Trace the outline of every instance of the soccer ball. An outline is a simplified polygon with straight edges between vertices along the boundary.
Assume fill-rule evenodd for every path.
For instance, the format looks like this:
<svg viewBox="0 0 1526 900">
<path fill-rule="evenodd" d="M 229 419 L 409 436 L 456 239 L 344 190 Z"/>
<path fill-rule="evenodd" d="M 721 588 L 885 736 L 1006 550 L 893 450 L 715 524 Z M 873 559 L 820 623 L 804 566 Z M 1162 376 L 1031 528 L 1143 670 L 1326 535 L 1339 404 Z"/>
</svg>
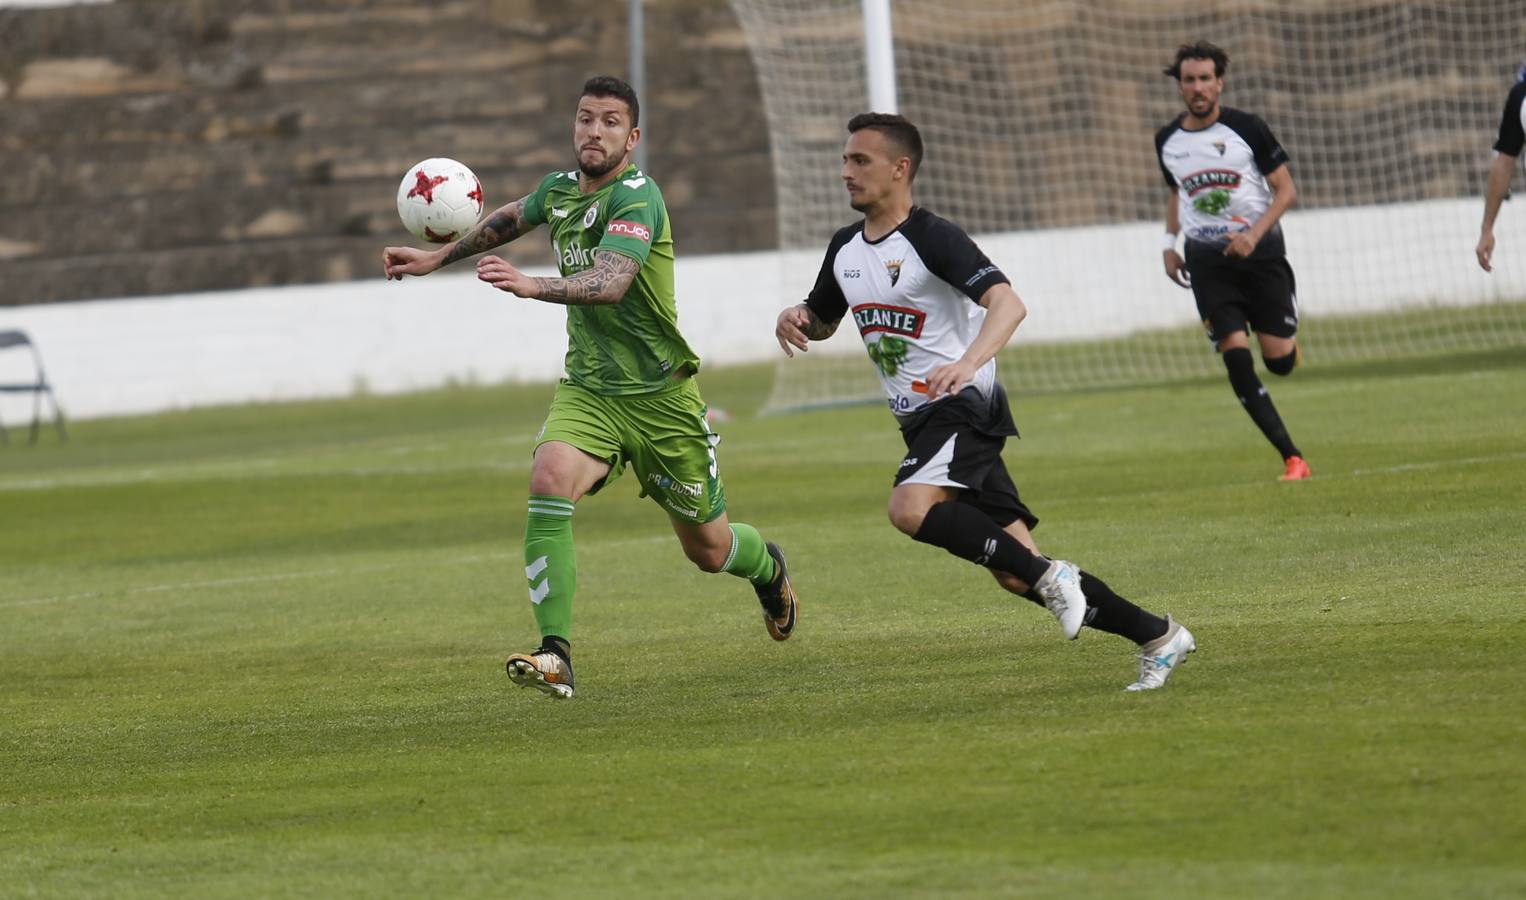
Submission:
<svg viewBox="0 0 1526 900">
<path fill-rule="evenodd" d="M 463 164 L 450 158 L 429 158 L 413 166 L 403 178 L 398 190 L 397 201 L 399 214 L 407 230 L 419 238 L 432 243 L 448 243 L 460 237 L 476 224 L 483 210 L 483 195 L 479 179 Z"/>
</svg>

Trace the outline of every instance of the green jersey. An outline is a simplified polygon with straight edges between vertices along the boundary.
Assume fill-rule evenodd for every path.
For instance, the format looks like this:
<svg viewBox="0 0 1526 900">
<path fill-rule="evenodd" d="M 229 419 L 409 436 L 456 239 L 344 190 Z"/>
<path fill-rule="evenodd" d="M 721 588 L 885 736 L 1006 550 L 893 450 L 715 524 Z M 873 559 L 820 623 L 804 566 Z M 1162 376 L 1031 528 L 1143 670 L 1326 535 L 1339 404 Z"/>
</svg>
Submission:
<svg viewBox="0 0 1526 900">
<path fill-rule="evenodd" d="M 568 349 L 565 364 L 568 381 L 604 396 L 650 393 L 668 385 L 674 373 L 685 367 L 697 371 L 700 360 L 677 329 L 672 235 L 664 203 L 656 183 L 631 164 L 613 181 L 590 194 L 581 194 L 577 170 L 547 174 L 525 204 L 524 217 L 528 223 L 550 225 L 551 241 L 563 278 L 594 266 L 594 250 L 623 254 L 639 262 L 641 267 L 624 297 L 616 304 L 567 307 Z"/>
</svg>

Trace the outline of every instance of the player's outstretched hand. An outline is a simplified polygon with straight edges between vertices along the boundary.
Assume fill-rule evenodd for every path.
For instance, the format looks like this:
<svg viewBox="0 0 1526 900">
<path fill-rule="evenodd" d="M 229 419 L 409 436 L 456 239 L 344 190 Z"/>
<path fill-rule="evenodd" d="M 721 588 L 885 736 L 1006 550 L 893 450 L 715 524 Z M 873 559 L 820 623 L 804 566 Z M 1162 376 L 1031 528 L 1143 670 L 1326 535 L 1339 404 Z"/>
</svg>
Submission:
<svg viewBox="0 0 1526 900">
<path fill-rule="evenodd" d="M 1492 254 L 1495 244 L 1495 238 L 1492 231 L 1484 231 L 1481 236 L 1475 251 L 1479 265 L 1486 272 L 1492 272 Z"/>
<path fill-rule="evenodd" d="M 961 359 L 949 364 L 937 367 L 927 376 L 926 383 L 929 402 L 936 400 L 945 395 L 955 395 L 974 378 L 977 367 Z"/>
<path fill-rule="evenodd" d="M 803 330 L 809 323 L 809 317 L 802 303 L 782 310 L 776 321 L 776 338 L 781 348 L 787 356 L 792 358 L 794 354 L 792 347 L 808 353 L 809 340 Z"/>
<path fill-rule="evenodd" d="M 536 279 L 526 275 L 503 259 L 495 256 L 484 256 L 477 264 L 478 279 L 498 289 L 512 293 L 519 297 L 534 299 L 536 295 Z"/>
<path fill-rule="evenodd" d="M 1178 252 L 1174 249 L 1163 252 L 1165 271 L 1168 277 L 1179 286 L 1185 288 L 1191 288 L 1190 276 L 1186 269 L 1184 261 Z"/>
<path fill-rule="evenodd" d="M 384 274 L 388 280 L 401 280 L 404 275 L 422 276 L 434 271 L 440 267 L 440 254 L 436 251 L 428 251 L 410 247 L 386 247 L 383 252 Z"/>
</svg>

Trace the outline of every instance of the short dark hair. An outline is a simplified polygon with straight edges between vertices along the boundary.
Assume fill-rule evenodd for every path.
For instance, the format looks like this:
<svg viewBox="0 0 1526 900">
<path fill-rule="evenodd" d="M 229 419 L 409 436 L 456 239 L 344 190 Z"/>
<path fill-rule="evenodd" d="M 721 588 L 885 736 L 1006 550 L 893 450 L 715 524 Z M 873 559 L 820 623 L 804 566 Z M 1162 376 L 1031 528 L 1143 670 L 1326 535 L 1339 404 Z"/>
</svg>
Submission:
<svg viewBox="0 0 1526 900">
<path fill-rule="evenodd" d="M 1227 70 L 1230 60 L 1228 54 L 1221 48 L 1211 42 L 1200 40 L 1192 44 L 1185 44 L 1178 47 L 1172 64 L 1164 69 L 1163 73 L 1180 81 L 1182 61 L 1189 59 L 1201 60 L 1210 59 L 1215 63 L 1215 77 L 1222 78 Z"/>
<path fill-rule="evenodd" d="M 856 115 L 849 120 L 847 129 L 850 134 L 866 129 L 876 130 L 891 142 L 899 152 L 910 159 L 908 182 L 914 179 L 923 157 L 923 144 L 919 131 L 915 125 L 900 115 L 870 112 Z"/>
<path fill-rule="evenodd" d="M 633 128 L 639 124 L 639 103 L 634 89 L 625 81 L 616 77 L 603 75 L 590 78 L 585 83 L 579 96 L 610 97 L 622 100 L 628 107 Z"/>
</svg>

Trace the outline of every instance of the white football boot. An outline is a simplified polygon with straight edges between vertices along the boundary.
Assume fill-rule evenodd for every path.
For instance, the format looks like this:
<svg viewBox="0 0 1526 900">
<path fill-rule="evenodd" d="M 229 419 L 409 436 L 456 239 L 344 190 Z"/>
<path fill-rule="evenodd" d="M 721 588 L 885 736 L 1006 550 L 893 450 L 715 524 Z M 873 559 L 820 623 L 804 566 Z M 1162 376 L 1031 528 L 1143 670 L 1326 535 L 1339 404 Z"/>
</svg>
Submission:
<svg viewBox="0 0 1526 900">
<path fill-rule="evenodd" d="M 1162 687 L 1170 676 L 1185 660 L 1187 655 L 1196 650 L 1195 638 L 1187 628 L 1176 623 L 1167 615 L 1168 628 L 1165 634 L 1140 648 L 1140 674 L 1137 681 L 1127 686 L 1125 690 L 1130 692 L 1152 690 Z"/>
<path fill-rule="evenodd" d="M 574 693 L 573 671 L 569 663 L 556 654 L 548 651 L 539 651 L 532 654 L 513 654 L 507 659 L 506 666 L 508 677 L 515 683 L 521 686 L 538 690 L 555 699 L 569 699 Z"/>
<path fill-rule="evenodd" d="M 1053 560 L 1049 568 L 1034 586 L 1048 609 L 1059 621 L 1064 637 L 1068 640 L 1076 638 L 1082 626 L 1086 611 L 1086 599 L 1079 582 L 1079 569 L 1072 563 L 1061 560 Z"/>
</svg>

